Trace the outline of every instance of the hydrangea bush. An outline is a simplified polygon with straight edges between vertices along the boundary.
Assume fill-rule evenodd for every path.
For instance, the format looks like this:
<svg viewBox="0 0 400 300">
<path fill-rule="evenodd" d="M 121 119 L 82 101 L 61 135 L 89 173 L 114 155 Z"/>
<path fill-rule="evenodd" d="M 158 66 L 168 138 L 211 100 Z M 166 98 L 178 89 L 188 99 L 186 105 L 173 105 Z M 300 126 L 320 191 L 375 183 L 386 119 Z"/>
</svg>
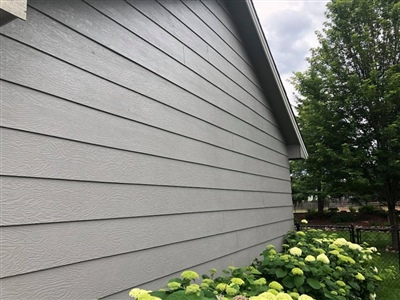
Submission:
<svg viewBox="0 0 400 300">
<path fill-rule="evenodd" d="M 373 265 L 374 257 L 378 255 L 375 248 L 352 243 L 332 235 L 328 235 L 318 230 L 310 230 L 307 234 L 301 231 L 288 233 L 282 252 L 278 253 L 273 246 L 268 246 L 262 254 L 263 260 L 255 259 L 252 265 L 244 268 L 237 268 L 232 266 L 222 271 L 222 275 L 215 277 L 217 270 L 211 269 L 209 273 L 200 277 L 196 272 L 188 270 L 183 272 L 180 278 L 171 278 L 165 288 L 154 292 L 135 288 L 130 291 L 129 295 L 133 298 L 139 300 L 263 300 L 321 300 L 325 299 L 346 300 L 350 299 L 365 300 L 374 300 L 376 290 L 381 279 L 377 268 Z"/>
<path fill-rule="evenodd" d="M 358 299 L 375 299 L 375 293 L 379 284 L 382 280 L 374 263 L 375 259 L 379 254 L 376 248 L 352 243 L 342 238 L 337 238 L 335 234 L 328 235 L 319 230 L 310 229 L 307 233 L 301 231 L 289 233 L 286 238 L 286 242 L 283 246 L 283 252 L 277 253 L 272 245 L 263 252 L 263 259 L 256 262 L 257 268 L 267 280 L 278 280 L 286 290 L 296 289 L 299 293 L 306 293 L 316 299 L 333 299 L 337 300 Z"/>
</svg>

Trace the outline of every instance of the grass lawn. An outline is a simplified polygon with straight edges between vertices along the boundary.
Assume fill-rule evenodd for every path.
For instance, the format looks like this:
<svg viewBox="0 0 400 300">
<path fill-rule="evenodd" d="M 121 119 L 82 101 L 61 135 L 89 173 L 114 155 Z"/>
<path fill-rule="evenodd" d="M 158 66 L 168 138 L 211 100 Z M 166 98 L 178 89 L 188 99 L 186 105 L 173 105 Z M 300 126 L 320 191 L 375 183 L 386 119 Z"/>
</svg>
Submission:
<svg viewBox="0 0 400 300">
<path fill-rule="evenodd" d="M 393 280 L 387 280 L 383 281 L 382 285 L 380 286 L 376 295 L 376 300 L 400 300 L 400 278 L 399 274 L 397 274 L 397 278 Z"/>
<path fill-rule="evenodd" d="M 399 262 L 399 258 L 398 253 L 390 253 L 386 251 L 386 247 L 391 243 L 391 234 L 384 232 L 362 232 L 361 241 L 366 242 L 371 246 L 375 246 L 382 255 L 377 263 L 378 268 L 384 269 L 390 266 L 394 266 L 397 273 L 397 277 L 391 280 L 387 280 L 383 282 L 377 293 L 377 300 L 400 300 L 400 279 Z"/>
</svg>

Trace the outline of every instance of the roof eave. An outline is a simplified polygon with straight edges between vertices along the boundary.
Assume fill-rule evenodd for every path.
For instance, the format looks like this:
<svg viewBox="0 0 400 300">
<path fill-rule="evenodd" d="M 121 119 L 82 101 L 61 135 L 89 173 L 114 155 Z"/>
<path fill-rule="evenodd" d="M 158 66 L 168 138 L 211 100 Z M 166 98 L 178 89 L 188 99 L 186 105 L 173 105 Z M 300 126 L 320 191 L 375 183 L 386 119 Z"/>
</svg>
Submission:
<svg viewBox="0 0 400 300">
<path fill-rule="evenodd" d="M 284 88 L 260 23 L 253 4 L 251 0 L 230 0 L 226 2 L 229 10 L 237 25 L 239 31 L 247 49 L 249 57 L 252 62 L 261 85 L 273 111 L 286 143 L 288 155 L 289 159 L 302 159 L 307 158 L 308 154 L 291 106 Z"/>
</svg>

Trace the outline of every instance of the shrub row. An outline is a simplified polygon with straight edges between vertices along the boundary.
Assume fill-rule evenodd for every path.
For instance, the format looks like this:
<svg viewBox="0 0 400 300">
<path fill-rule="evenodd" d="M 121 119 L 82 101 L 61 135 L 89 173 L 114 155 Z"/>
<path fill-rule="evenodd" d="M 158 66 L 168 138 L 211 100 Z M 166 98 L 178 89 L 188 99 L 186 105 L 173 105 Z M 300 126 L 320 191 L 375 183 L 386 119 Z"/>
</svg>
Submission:
<svg viewBox="0 0 400 300">
<path fill-rule="evenodd" d="M 201 282 L 195 283 L 199 276 L 195 271 L 184 271 L 179 278 L 173 278 L 169 280 L 165 288 L 153 292 L 135 288 L 131 290 L 129 295 L 138 300 L 216 300 L 310 300 L 315 299 L 322 300 L 327 299 L 344 300 L 351 299 L 374 300 L 377 287 L 381 281 L 380 272 L 374 264 L 375 259 L 379 254 L 375 248 L 349 242 L 342 238 L 337 238 L 335 234 L 326 234 L 319 230 L 291 232 L 286 237 L 282 252 L 278 253 L 272 245 L 267 246 L 260 259 L 255 259 L 251 266 L 238 268 L 232 266 L 222 271 L 222 275 L 216 276 L 217 270 L 211 269 L 209 273 L 201 276 Z"/>
<path fill-rule="evenodd" d="M 358 208 L 358 214 L 355 208 L 349 206 L 349 212 L 345 211 L 341 211 L 337 208 L 331 208 L 324 210 L 323 215 L 324 217 L 328 218 L 331 222 L 336 223 L 341 223 L 352 222 L 356 221 L 366 215 L 373 215 L 383 217 L 388 217 L 388 212 L 379 207 L 369 205 L 365 205 Z M 306 214 L 306 218 L 310 220 L 314 219 L 318 217 L 318 213 L 316 209 L 308 209 Z"/>
</svg>

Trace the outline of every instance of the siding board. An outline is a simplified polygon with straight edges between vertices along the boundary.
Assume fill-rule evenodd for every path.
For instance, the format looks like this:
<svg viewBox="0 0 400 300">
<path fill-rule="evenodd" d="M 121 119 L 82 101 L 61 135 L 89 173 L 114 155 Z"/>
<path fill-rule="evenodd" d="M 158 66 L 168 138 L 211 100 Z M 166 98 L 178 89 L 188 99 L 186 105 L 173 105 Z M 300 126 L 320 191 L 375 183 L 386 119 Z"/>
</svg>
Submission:
<svg viewBox="0 0 400 300">
<path fill-rule="evenodd" d="M 204 58 L 208 60 L 208 46 L 200 37 L 196 35 L 191 31 L 182 23 L 177 21 L 177 19 L 167 10 L 163 7 L 155 0 L 138 1 L 136 0 L 126 0 L 126 2 L 146 16 L 153 22 L 158 25 L 173 36 L 186 45 L 190 45 L 191 49 L 197 53 Z"/>
<path fill-rule="evenodd" d="M 273 165 L 187 138 L 179 135 L 125 119 L 103 112 L 85 107 L 45 94 L 5 82 L 0 83 L 2 90 L 7 96 L 0 102 L 0 109 L 5 112 L 2 119 L 2 126 L 85 142 L 111 147 L 118 149 L 151 154 L 157 156 L 223 168 L 283 179 L 288 179 L 287 169 L 281 166 Z M 69 114 L 65 114 L 67 110 Z"/>
<path fill-rule="evenodd" d="M 132 185 L 123 185 L 119 184 L 86 182 L 12 177 L 0 177 L 2 188 L 2 211 L 0 222 L 1 226 L 23 225 L 45 223 L 64 222 L 149 216 L 205 212 L 254 209 L 280 207 L 291 208 L 292 204 L 291 194 L 285 193 L 218 190 L 213 189 L 172 187 L 164 186 Z"/>
<path fill-rule="evenodd" d="M 259 245 L 251 246 L 245 249 L 232 254 L 227 255 L 200 265 L 193 265 L 185 269 L 189 269 L 196 270 L 200 274 L 209 274 L 209 270 L 212 268 L 215 268 L 220 271 L 220 270 L 225 269 L 229 266 L 235 266 L 239 267 L 248 265 L 248 262 L 253 260 L 255 256 L 257 257 L 265 248 L 265 244 L 281 244 L 282 240 L 281 238 L 276 238 L 267 240 Z M 165 286 L 169 279 L 174 278 L 180 277 L 181 272 L 185 270 L 184 269 L 179 272 L 170 274 L 157 280 L 152 281 L 141 285 L 142 288 L 147 289 L 153 290 L 158 289 L 162 286 Z M 117 293 L 103 299 L 111 300 L 132 299 L 128 296 L 130 289 L 125 290 Z"/>
<path fill-rule="evenodd" d="M 84 35 L 124 57 L 142 66 L 175 84 L 180 87 L 215 105 L 240 117 L 247 122 L 262 130 L 269 124 L 267 119 L 262 116 L 253 109 L 249 109 L 240 102 L 205 80 L 167 55 L 98 12 L 88 5 L 76 0 L 71 0 L 71 2 L 32 1 L 34 7 L 55 18 L 60 22 Z M 81 18 L 74 18 L 73 15 L 79 15 Z M 54 3 L 57 3 L 56 11 Z M 252 104 L 259 103 L 255 101 Z"/>
<path fill-rule="evenodd" d="M 272 128 L 271 133 L 277 130 L 276 122 L 271 111 L 267 107 L 263 105 L 266 102 L 259 95 L 258 99 L 250 93 L 249 93 L 239 86 L 217 69 L 211 65 L 206 63 L 200 56 L 193 51 L 186 47 L 185 48 L 184 52 L 185 60 L 185 64 L 194 71 L 200 75 L 204 78 L 216 85 L 227 93 L 233 96 L 233 95 L 248 107 L 249 107 L 253 110 L 263 114 L 264 118 L 273 125 Z"/>
<path fill-rule="evenodd" d="M 163 0 L 159 0 L 158 2 L 175 16 L 183 23 L 205 41 L 218 52 L 223 56 L 227 58 L 232 64 L 236 66 L 244 73 L 249 77 L 254 76 L 252 67 L 249 61 L 246 61 L 246 57 L 241 56 L 221 39 L 220 37 L 207 26 L 188 8 L 181 2 L 177 1 Z"/>
<path fill-rule="evenodd" d="M 186 7 L 182 3 L 170 1 L 157 1 L 168 13 L 177 19 L 170 19 L 170 25 L 164 28 L 169 28 L 168 30 L 172 30 L 174 36 L 178 36 L 182 38 L 189 38 L 200 39 L 207 46 L 208 52 L 211 48 L 218 53 L 222 59 L 226 61 L 249 80 L 253 83 L 257 85 L 256 75 L 246 62 L 239 56 L 208 28 Z M 157 9 L 155 4 L 153 4 L 155 0 L 144 1 L 132 0 L 126 0 L 131 4 L 148 15 L 151 14 L 150 10 Z M 231 54 L 236 55 L 233 57 L 225 54 L 208 40 L 207 39 L 207 35 L 211 35 L 211 40 L 222 46 L 225 49 Z M 198 24 L 201 28 L 206 30 L 205 34 L 201 30 L 198 32 L 191 27 L 191 25 L 186 23 L 185 18 L 192 20 Z M 153 20 L 157 22 L 163 22 L 163 24 L 167 25 L 165 20 L 152 17 Z M 170 28 L 176 26 L 182 31 L 180 34 L 176 33 L 176 29 Z M 184 44 L 191 45 L 189 42 Z M 194 34 L 197 38 L 193 38 Z M 234 64 L 237 60 L 238 64 Z M 166 14 L 162 13 L 161 16 Z"/>
<path fill-rule="evenodd" d="M 10 176 L 18 176 L 52 178 L 119 183 L 178 186 L 241 190 L 260 191 L 290 192 L 289 181 L 230 171 L 152 156 L 144 154 L 134 153 L 61 139 L 7 129 L 0 129 L 4 143 L 1 155 L 3 161 L 2 174 Z"/>
<path fill-rule="evenodd" d="M 240 43 L 244 46 L 239 33 L 238 32 L 234 23 L 231 17 L 221 5 L 215 0 L 201 0 L 201 1 L 207 8 L 225 27 Z"/>
<path fill-rule="evenodd" d="M 47 270 L 3 279 L 3 299 L 54 299 L 54 294 L 59 299 L 86 299 L 96 297 L 100 298 L 131 287 L 134 282 L 139 284 L 148 282 L 154 279 L 156 273 L 159 278 L 189 267 L 197 265 L 219 258 L 223 257 L 244 249 L 237 246 L 236 233 L 232 232 L 217 236 L 174 244 L 121 255 L 104 258 Z M 290 220 L 281 222 L 281 230 L 275 231 L 276 235 L 269 237 L 266 242 L 258 239 L 247 245 L 245 249 L 261 244 L 264 248 L 267 241 L 279 237 L 283 234 Z M 177 257 L 176 252 L 177 247 L 186 255 Z M 256 256 L 259 252 L 251 252 L 252 256 Z M 250 233 L 252 229 L 243 230 Z"/>
<path fill-rule="evenodd" d="M 292 213 L 283 207 L 241 211 L 210 212 L 205 214 L 188 214 L 113 220 L 49 224 L 44 224 L 33 226 L 17 226 L 1 228 L 2 241 L 0 256 L 2 263 L 2 277 L 6 277 L 56 267 L 98 258 L 118 255 L 190 240 L 204 238 L 242 230 L 249 228 L 268 225 L 268 230 L 263 234 L 257 230 L 253 236 L 240 236 L 242 249 L 257 239 L 257 234 L 262 239 L 269 236 L 281 226 L 278 222 L 283 219 L 287 220 L 292 217 Z M 184 224 L 190 225 L 189 231 Z M 237 222 L 239 218 L 241 222 Z"/>
<path fill-rule="evenodd" d="M 112 5 L 109 2 L 101 0 L 86 0 L 85 2 L 89 4 L 94 8 L 110 18 L 111 19 L 128 29 L 136 35 L 140 37 L 180 62 L 180 63 L 184 63 L 183 48 L 183 44 L 176 38 L 160 29 L 156 24 L 126 2 L 122 0 L 113 0 Z"/>
<path fill-rule="evenodd" d="M 130 287 L 135 283 L 140 284 L 153 280 L 155 275 L 161 277 L 182 269 L 190 265 L 196 265 L 234 252 L 236 248 L 235 232 L 228 234 L 176 244 L 110 257 L 85 262 L 47 270 L 2 279 L 2 298 L 7 299 L 53 299 L 56 294 L 58 299 L 90 299 L 103 297 Z M 182 252 L 187 254 L 177 257 L 175 247 L 179 247 Z M 213 252 L 207 251 L 210 247 L 214 248 Z"/>
<path fill-rule="evenodd" d="M 237 99 L 242 103 L 251 108 L 255 111 L 261 113 L 268 120 L 273 120 L 272 112 L 261 105 L 264 97 L 259 94 L 259 99 L 253 96 L 222 73 L 216 69 L 203 58 L 190 49 L 186 47 L 185 51 L 184 64 L 189 68 L 206 80 L 231 96 Z M 86 2 L 116 22 L 155 46 L 160 49 L 161 42 L 166 43 L 172 39 L 170 34 L 162 30 L 157 26 L 142 15 L 137 13 L 142 18 L 134 18 L 130 11 L 137 11 L 123 1 L 115 1 L 111 7 L 107 2 L 100 0 L 87 0 Z M 136 23 L 144 24 L 149 24 L 147 31 L 143 31 Z M 152 36 L 159 36 L 158 40 L 153 41 Z M 183 77 L 187 77 L 184 73 L 180 73 Z M 180 49 L 180 55 L 182 55 L 182 49 Z"/>
<path fill-rule="evenodd" d="M 181 22 L 177 22 L 177 19 L 155 1 L 153 0 L 143 1 L 127 0 L 127 2 L 160 26 L 164 30 L 168 32 L 175 37 L 192 50 L 202 57 L 207 60 L 218 69 L 240 85 L 249 92 L 261 99 L 264 99 L 264 104 L 269 107 L 264 95 L 258 96 L 260 94 L 261 90 L 253 73 L 252 81 L 242 73 L 224 57 L 211 47 L 206 44 L 203 40 Z"/>
<path fill-rule="evenodd" d="M 207 24 L 210 29 L 215 30 L 218 35 L 228 44 L 234 46 L 235 50 L 238 49 L 244 50 L 243 46 L 241 43 L 231 31 L 227 29 L 221 21 L 206 7 L 204 2 L 187 0 L 183 0 L 183 3 L 191 9 L 201 20 Z M 247 92 L 252 95 L 258 101 L 266 107 L 270 108 L 270 107 L 261 89 L 255 86 L 248 89 Z M 265 115 L 269 119 L 273 120 L 274 118 L 270 110 L 265 111 Z M 209 53 L 210 61 L 212 57 Z M 242 54 L 247 56 L 246 52 Z M 236 95 L 236 91 L 232 94 Z M 273 121 L 274 125 L 277 122 Z M 259 110 L 263 112 L 263 109 Z M 231 28 L 234 29 L 233 25 Z"/>
<path fill-rule="evenodd" d="M 237 138 L 244 142 L 236 145 L 233 149 L 232 144 L 233 134 L 210 125 L 189 115 L 177 112 L 167 106 L 151 101 L 147 98 L 130 90 L 125 89 L 41 53 L 25 46 L 12 41 L 4 42 L 0 50 L 12 63 L 6 63 L 2 60 L 2 75 L 4 79 L 74 101 L 115 114 L 190 137 L 227 149 L 231 149 L 238 152 L 287 167 L 287 159 L 285 155 L 277 150 L 268 152 L 268 148 L 252 142 L 242 137 Z M 175 103 L 180 103 L 192 111 L 199 110 L 203 114 L 209 114 L 208 118 L 217 123 L 222 123 L 226 121 L 235 126 L 234 119 L 225 114 L 220 114 L 210 106 L 201 101 L 188 102 L 187 95 L 181 91 L 176 92 L 170 90 L 167 82 L 159 81 L 160 84 L 164 84 L 165 90 L 155 89 L 144 73 L 137 83 L 150 94 Z M 275 145 L 279 150 L 284 151 L 284 145 L 271 137 L 268 141 L 272 150 Z M 32 73 L 37 75 L 33 77 L 25 71 L 28 64 Z M 242 130 L 246 128 L 237 124 L 235 128 Z M 85 91 L 85 97 L 82 97 L 82 91 Z M 246 130 L 251 138 L 251 131 Z M 44 59 L 46 64 L 41 63 Z"/>
<path fill-rule="evenodd" d="M 284 139 L 247 56 L 236 27 L 228 12 L 218 2 L 90 0 L 51 1 L 29 0 L 28 21 L 14 21 L 0 28 L 2 115 L 0 134 L 2 167 L 0 177 L 2 189 L 0 223 L 1 229 L 0 258 L 4 265 L 1 271 L 2 299 L 55 299 L 82 299 L 128 297 L 126 290 L 134 286 L 153 285 L 166 277 L 191 267 L 202 273 L 211 267 L 224 268 L 228 265 L 247 265 L 269 243 L 279 244 L 284 234 L 293 227 L 288 158 Z"/>
<path fill-rule="evenodd" d="M 237 53 L 247 62 L 250 61 L 247 55 L 243 46 L 238 40 L 225 26 L 221 26 L 222 24 L 207 8 L 201 1 L 182 0 L 185 6 L 189 8 L 202 22 L 208 26 L 208 28 L 216 34 L 222 40 L 228 45 Z"/>
<path fill-rule="evenodd" d="M 8 34 L 12 33 L 13 38 L 17 38 L 23 42 L 29 44 L 50 54 L 58 56 L 71 63 L 80 66 L 85 69 L 118 84 L 168 104 L 192 114 L 199 115 L 189 103 L 195 100 L 200 106 L 209 108 L 199 110 L 201 115 L 199 117 L 207 121 L 230 130 L 239 131 L 238 133 L 251 138 L 260 143 L 273 147 L 281 138 L 276 127 L 270 124 L 265 124 L 266 126 L 262 131 L 250 123 L 246 123 L 242 126 L 238 126 L 238 116 L 233 114 L 226 115 L 224 122 L 219 121 L 215 116 L 208 111 L 215 110 L 215 107 L 205 102 L 201 101 L 196 97 L 177 87 L 171 86 L 171 84 L 159 77 L 121 57 L 117 56 L 92 42 L 74 33 L 54 22 L 46 19 L 44 16 L 32 11 L 29 16 L 37 22 L 35 27 L 39 29 L 35 34 L 29 34 L 28 28 L 24 28 L 24 24 L 19 30 L 12 28 L 1 30 L 3 33 Z M 156 82 L 160 92 L 154 91 L 154 87 L 142 82 L 146 79 Z M 70 41 L 66 40 L 62 43 L 58 42 L 66 35 L 70 36 Z M 185 96 L 182 95 L 186 95 L 186 102 L 174 100 Z M 39 42 L 44 33 L 47 38 L 45 42 Z M 107 64 L 108 61 L 114 61 L 113 67 Z M 83 49 L 78 45 L 83 44 L 88 46 Z M 25 54 L 20 53 L 21 57 Z M 171 95 L 176 97 L 167 97 Z"/>
</svg>

